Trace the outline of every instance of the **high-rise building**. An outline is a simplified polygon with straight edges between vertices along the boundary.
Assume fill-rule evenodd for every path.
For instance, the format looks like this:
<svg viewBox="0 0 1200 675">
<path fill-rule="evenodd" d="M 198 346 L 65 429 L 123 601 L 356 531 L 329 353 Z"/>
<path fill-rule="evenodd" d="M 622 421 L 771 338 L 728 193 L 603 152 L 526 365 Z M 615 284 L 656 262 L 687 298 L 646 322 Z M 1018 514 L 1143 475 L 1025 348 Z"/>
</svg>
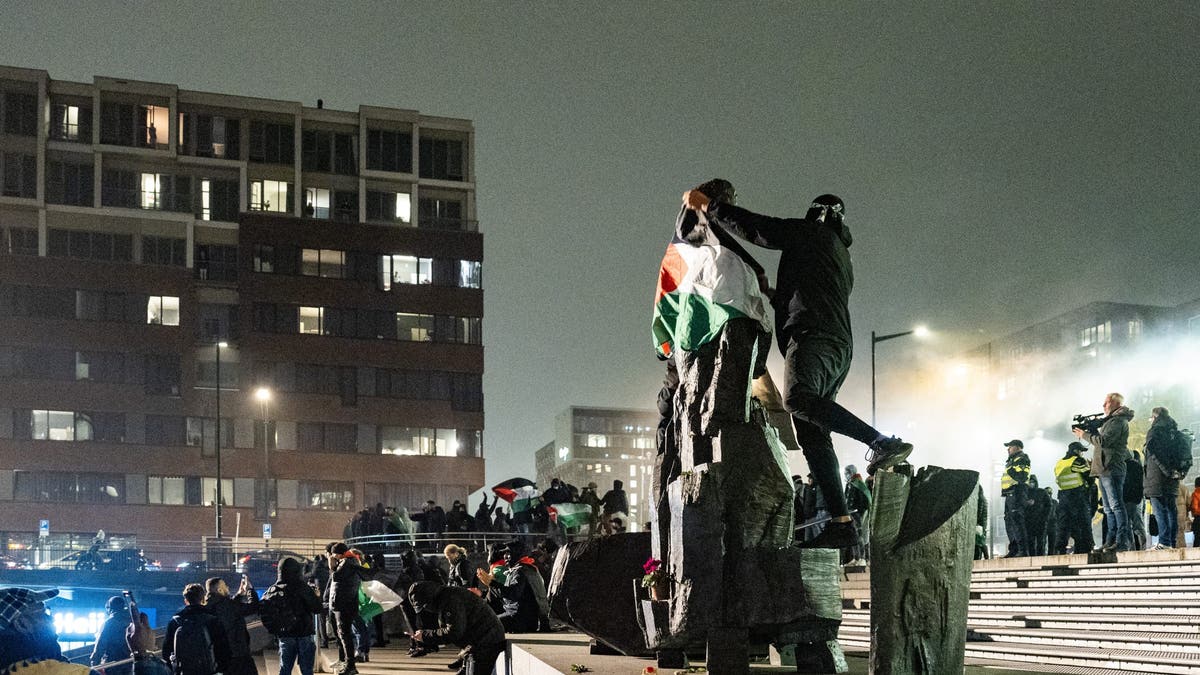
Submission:
<svg viewBox="0 0 1200 675">
<path fill-rule="evenodd" d="M 368 105 L 348 112 L 291 102 L 185 90 L 175 85 L 98 77 L 90 84 L 52 80 L 46 71 L 0 67 L 0 547 L 30 545 L 44 519 L 59 546 L 87 539 L 101 528 L 114 537 L 173 539 L 213 535 L 216 494 L 223 494 L 223 535 L 233 535 L 237 517 L 243 536 L 270 522 L 276 537 L 338 536 L 352 511 L 377 502 L 413 508 L 427 500 L 463 499 L 483 484 L 482 238 L 475 217 L 474 135 L 472 122 Z"/>
<path fill-rule="evenodd" d="M 597 483 L 597 493 L 601 498 L 613 486 L 613 480 L 622 480 L 629 500 L 628 531 L 640 531 L 648 518 L 656 444 L 658 412 L 649 410 L 578 407 L 572 406 L 557 416 L 554 441 L 538 450 L 535 455 L 536 481 L 541 490 L 548 489 L 551 479 L 556 478 L 582 489 L 592 482 Z"/>
</svg>

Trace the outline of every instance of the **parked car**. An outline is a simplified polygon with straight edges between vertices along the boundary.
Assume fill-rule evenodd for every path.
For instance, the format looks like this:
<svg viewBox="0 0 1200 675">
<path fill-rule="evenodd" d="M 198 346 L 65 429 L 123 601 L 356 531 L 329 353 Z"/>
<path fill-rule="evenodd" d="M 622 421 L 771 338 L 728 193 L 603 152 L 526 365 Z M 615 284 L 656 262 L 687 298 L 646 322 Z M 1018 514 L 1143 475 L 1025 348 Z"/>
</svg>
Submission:
<svg viewBox="0 0 1200 675">
<path fill-rule="evenodd" d="M 118 549 L 100 549 L 94 547 L 85 551 L 75 551 L 57 559 L 41 563 L 36 568 L 41 569 L 107 570 L 117 571 L 155 571 L 161 568 L 155 561 L 147 561 L 140 549 L 133 547 Z"/>
<path fill-rule="evenodd" d="M 235 567 L 235 572 L 246 575 L 250 580 L 251 584 L 257 588 L 265 589 L 276 581 L 278 564 L 283 559 L 288 557 L 296 559 L 302 564 L 306 565 L 310 562 L 307 557 L 292 551 L 281 549 L 259 549 L 246 552 L 238 558 Z"/>
<path fill-rule="evenodd" d="M 208 562 L 202 559 L 196 560 L 184 561 L 177 564 L 175 568 L 176 572 L 208 572 Z"/>
<path fill-rule="evenodd" d="M 14 570 L 15 569 L 32 569 L 29 560 L 6 554 L 4 555 L 0 555 L 0 569 Z"/>
</svg>

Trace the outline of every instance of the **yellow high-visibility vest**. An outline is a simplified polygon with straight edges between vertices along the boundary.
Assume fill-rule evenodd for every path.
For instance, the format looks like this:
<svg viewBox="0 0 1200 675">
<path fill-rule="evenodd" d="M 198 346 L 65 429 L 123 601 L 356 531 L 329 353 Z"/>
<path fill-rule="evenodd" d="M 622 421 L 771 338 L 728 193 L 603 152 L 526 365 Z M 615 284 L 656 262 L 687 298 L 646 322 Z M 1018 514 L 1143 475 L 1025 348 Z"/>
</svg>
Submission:
<svg viewBox="0 0 1200 675">
<path fill-rule="evenodd" d="M 1075 469 L 1076 457 L 1073 456 L 1061 459 L 1056 463 L 1054 471 L 1057 484 L 1060 490 L 1065 490 L 1074 489 L 1083 486 L 1084 482 L 1083 477 L 1081 472 Z"/>
</svg>

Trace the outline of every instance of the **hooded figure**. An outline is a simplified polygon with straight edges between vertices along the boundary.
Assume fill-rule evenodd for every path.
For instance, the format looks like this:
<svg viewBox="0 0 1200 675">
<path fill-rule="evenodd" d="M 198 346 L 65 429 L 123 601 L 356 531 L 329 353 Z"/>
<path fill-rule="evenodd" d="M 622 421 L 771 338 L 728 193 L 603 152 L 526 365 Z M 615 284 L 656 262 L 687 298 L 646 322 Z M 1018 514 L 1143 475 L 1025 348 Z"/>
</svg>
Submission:
<svg viewBox="0 0 1200 675">
<path fill-rule="evenodd" d="M 111 596 L 106 603 L 105 608 L 108 615 L 97 638 L 90 660 L 91 665 L 96 666 L 106 663 L 128 659 L 131 653 L 124 636 L 131 622 L 126 602 L 122 596 Z M 107 675 L 128 675 L 132 669 L 130 664 L 103 669 Z"/>
<path fill-rule="evenodd" d="M 453 643 L 463 648 L 460 675 L 486 675 L 491 673 L 498 657 L 505 649 L 505 632 L 501 622 L 484 601 L 465 588 L 443 586 L 435 582 L 426 581 L 413 584 L 408 590 L 408 597 L 417 611 L 426 612 L 437 617 L 436 625 L 418 631 L 415 635 L 418 640 L 431 644 Z"/>
<path fill-rule="evenodd" d="M 304 579 L 304 566 L 294 558 L 286 557 L 280 561 L 276 583 L 269 588 L 264 595 L 264 608 L 272 597 L 278 595 L 288 608 L 288 614 L 294 618 L 291 625 L 281 628 L 275 635 L 278 641 L 280 664 L 280 675 L 290 675 L 294 665 L 299 665 L 302 675 L 312 675 L 315 662 L 314 622 L 312 617 L 321 612 L 322 606 L 320 597 L 315 589 Z"/>
<path fill-rule="evenodd" d="M 504 548 L 504 574 L 503 579 L 491 574 L 482 575 L 482 579 L 492 588 L 498 591 L 501 598 L 503 611 L 499 617 L 507 633 L 533 632 L 548 625 L 549 605 L 543 580 L 534 560 L 526 555 L 525 545 L 517 539 Z"/>
</svg>

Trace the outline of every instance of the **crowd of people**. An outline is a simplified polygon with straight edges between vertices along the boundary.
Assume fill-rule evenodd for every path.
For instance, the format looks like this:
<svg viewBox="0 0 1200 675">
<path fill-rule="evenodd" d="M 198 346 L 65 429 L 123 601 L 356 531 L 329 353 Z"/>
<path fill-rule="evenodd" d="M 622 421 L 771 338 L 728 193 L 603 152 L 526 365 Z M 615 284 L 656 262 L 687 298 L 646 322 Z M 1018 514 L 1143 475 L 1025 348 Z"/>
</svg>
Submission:
<svg viewBox="0 0 1200 675">
<path fill-rule="evenodd" d="M 554 537 L 561 545 L 567 536 L 586 530 L 589 534 L 610 534 L 623 532 L 627 530 L 628 497 L 622 480 L 614 480 L 612 488 L 601 497 L 596 482 L 590 482 L 581 490 L 557 478 L 553 478 L 549 488 L 537 496 L 529 507 L 516 510 L 500 505 L 500 497 L 495 497 L 490 504 L 484 497 L 472 515 L 466 503 L 455 499 L 448 512 L 433 500 L 428 500 L 419 512 L 411 512 L 406 508 L 380 504 L 358 511 L 344 527 L 343 536 L 347 539 L 386 535 L 399 536 L 418 534 L 422 543 L 437 547 L 446 534 L 475 533 L 514 533 L 529 541 L 539 534 Z M 563 504 L 584 504 L 589 508 L 587 521 L 578 525 L 565 526 L 555 522 L 551 515 L 551 507 Z"/>
<path fill-rule="evenodd" d="M 1080 424 L 1072 429 L 1078 440 L 1070 443 L 1054 469 L 1057 500 L 1052 486 L 1041 487 L 1020 438 L 1005 443 L 1009 455 L 1001 479 L 1009 557 L 1089 552 L 1094 548 L 1093 523 L 1100 514 L 1100 546 L 1095 548 L 1104 552 L 1175 548 L 1183 545 L 1183 524 L 1190 522 L 1194 534 L 1200 527 L 1200 478 L 1191 494 L 1181 482 L 1191 465 L 1191 439 L 1163 407 L 1154 407 L 1142 449 L 1129 449 L 1130 424 L 1135 415 L 1118 392 L 1105 396 L 1103 417 L 1092 429 Z M 1147 523 L 1147 502 L 1154 518 Z"/>
<path fill-rule="evenodd" d="M 872 504 L 873 476 L 863 477 L 855 465 L 847 465 L 843 471 L 845 483 L 841 494 L 848 507 L 857 533 L 857 540 L 853 545 L 842 549 L 841 560 L 844 565 L 859 566 L 868 564 L 870 559 L 869 538 L 869 521 Z M 796 540 L 800 543 L 808 542 L 819 536 L 830 519 L 829 505 L 811 472 L 804 481 L 800 475 L 793 475 L 792 480 L 795 493 L 793 505 L 794 517 L 797 533 Z"/>
</svg>

